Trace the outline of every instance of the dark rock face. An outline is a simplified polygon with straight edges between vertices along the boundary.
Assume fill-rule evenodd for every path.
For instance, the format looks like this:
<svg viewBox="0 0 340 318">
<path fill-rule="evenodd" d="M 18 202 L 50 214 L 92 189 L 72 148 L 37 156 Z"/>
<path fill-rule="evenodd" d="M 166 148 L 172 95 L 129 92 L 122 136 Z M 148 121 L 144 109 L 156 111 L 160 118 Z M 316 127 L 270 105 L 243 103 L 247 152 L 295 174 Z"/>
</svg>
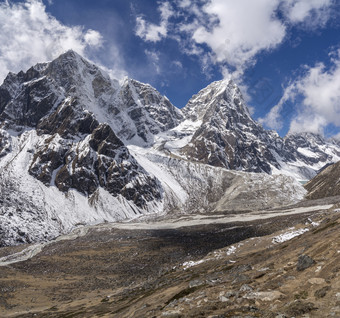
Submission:
<svg viewBox="0 0 340 318">
<path fill-rule="evenodd" d="M 0 91 L 1 99 L 8 102 L 3 103 L 1 115 L 0 116 L 0 120 L 9 120 L 13 124 L 21 126 L 35 127 L 40 119 L 48 113 L 57 101 L 58 97 L 55 92 L 51 92 L 49 80 L 45 78 L 40 78 L 35 81 L 25 84 L 27 82 L 21 83 L 20 92 L 15 98 L 15 100 L 11 99 L 7 100 L 7 95 L 5 92 L 4 98 Z M 4 87 L 11 84 L 5 81 Z M 3 89 L 2 91 L 9 92 Z"/>
<path fill-rule="evenodd" d="M 88 142 L 84 142 L 68 150 L 65 154 L 63 158 L 64 163 L 56 174 L 55 183 L 59 190 L 64 192 L 73 188 L 86 195 L 90 195 L 94 193 L 99 186 L 105 189 L 114 196 L 121 194 L 127 199 L 132 201 L 138 206 L 142 208 L 146 208 L 146 203 L 156 199 L 161 199 L 161 195 L 158 191 L 159 185 L 155 179 L 145 174 L 138 164 L 130 154 L 127 149 L 117 137 L 109 126 L 102 124 L 94 130 Z"/>
<path fill-rule="evenodd" d="M 9 134 L 4 130 L 0 129 L 0 158 L 4 156 L 11 151 L 11 146 Z"/>
<path fill-rule="evenodd" d="M 80 136 L 86 134 L 91 134 L 94 129 L 98 127 L 99 123 L 91 113 L 83 111 L 76 99 L 72 99 L 67 101 L 59 106 L 56 111 L 45 117 L 39 122 L 37 126 L 37 130 L 39 134 L 50 134 L 52 135 L 57 133 L 64 138 L 69 137 Z"/>
<path fill-rule="evenodd" d="M 0 110 L 1 114 L 7 104 L 11 99 L 11 97 L 8 91 L 5 89 L 1 87 L 0 88 Z"/>
<path fill-rule="evenodd" d="M 131 79 L 126 79 L 121 88 L 119 94 L 122 112 L 126 112 L 126 115 L 130 118 L 130 122 L 122 120 L 120 127 L 118 129 L 117 134 L 128 142 L 137 135 L 145 144 L 152 144 L 154 135 L 168 130 L 178 125 L 184 118 L 180 110 L 173 106 L 167 98 L 163 96 L 151 86 Z"/>
<path fill-rule="evenodd" d="M 270 145 L 273 139 L 268 132 L 263 129 L 261 125 L 257 123 L 251 118 L 243 101 L 241 93 L 237 87 L 233 82 L 222 82 L 213 83 L 192 98 L 183 110 L 187 118 L 194 121 L 201 120 L 202 122 L 200 128 L 196 131 L 189 144 L 182 148 L 182 153 L 192 160 L 203 162 L 212 165 L 228 168 L 228 169 L 271 173 L 270 163 L 275 166 L 279 166 L 270 150 Z"/>
<path fill-rule="evenodd" d="M 26 128 L 35 129 L 40 141 L 33 150 L 33 158 L 28 169 L 29 173 L 47 186 L 55 186 L 61 191 L 66 192 L 72 188 L 90 197 L 100 186 L 114 196 L 120 195 L 141 208 L 145 208 L 148 202 L 160 200 L 162 196 L 159 183 L 144 170 L 131 155 L 122 142 L 107 124 L 100 124 L 93 113 L 87 110 L 83 102 L 91 99 L 87 96 L 78 96 L 82 88 L 91 83 L 94 96 L 99 96 L 104 93 L 112 93 L 116 89 L 102 74 L 96 67 L 84 60 L 71 50 L 49 64 L 39 64 L 27 71 L 9 75 L 0 89 L 0 119 L 4 126 L 19 130 Z M 9 137 L 5 130 L 0 130 L 0 156 L 6 154 L 10 149 Z"/>
<path fill-rule="evenodd" d="M 64 161 L 65 154 L 66 154 L 70 145 L 67 141 L 60 139 L 56 136 L 49 136 L 45 141 L 42 146 L 38 148 L 34 155 L 33 159 L 28 171 L 32 175 L 42 182 L 47 186 L 53 185 L 52 178 L 53 172 L 57 169 L 63 165 Z"/>
</svg>

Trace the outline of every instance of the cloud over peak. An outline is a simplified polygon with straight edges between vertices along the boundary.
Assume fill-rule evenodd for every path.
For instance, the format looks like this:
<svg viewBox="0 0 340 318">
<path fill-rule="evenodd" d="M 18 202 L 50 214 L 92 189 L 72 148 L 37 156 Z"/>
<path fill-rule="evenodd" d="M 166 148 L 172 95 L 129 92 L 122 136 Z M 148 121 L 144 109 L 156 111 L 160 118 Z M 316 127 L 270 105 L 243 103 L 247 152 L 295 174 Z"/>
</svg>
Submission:
<svg viewBox="0 0 340 318">
<path fill-rule="evenodd" d="M 62 24 L 52 16 L 47 13 L 44 4 L 39 0 L 30 0 L 15 4 L 7 1 L 0 4 L 0 65 L 0 82 L 3 80 L 9 71 L 17 71 L 24 70 L 33 65 L 39 62 L 51 60 L 69 49 L 73 49 L 79 53 L 86 56 L 86 50 L 91 49 L 96 49 L 102 45 L 102 38 L 99 32 L 92 30 L 85 30 L 79 26 L 68 27 Z"/>
<path fill-rule="evenodd" d="M 285 26 L 280 21 L 275 18 L 275 12 L 277 8 L 278 1 L 273 0 L 271 1 L 261 0 L 255 2 L 251 0 L 234 1 L 214 0 L 205 5 L 202 9 L 206 14 L 217 18 L 217 22 L 212 27 L 206 26 L 201 26 L 196 29 L 191 38 L 197 43 L 208 45 L 213 53 L 217 63 L 226 63 L 240 71 L 254 62 L 254 58 L 259 51 L 272 49 L 281 43 L 285 35 Z"/>
</svg>

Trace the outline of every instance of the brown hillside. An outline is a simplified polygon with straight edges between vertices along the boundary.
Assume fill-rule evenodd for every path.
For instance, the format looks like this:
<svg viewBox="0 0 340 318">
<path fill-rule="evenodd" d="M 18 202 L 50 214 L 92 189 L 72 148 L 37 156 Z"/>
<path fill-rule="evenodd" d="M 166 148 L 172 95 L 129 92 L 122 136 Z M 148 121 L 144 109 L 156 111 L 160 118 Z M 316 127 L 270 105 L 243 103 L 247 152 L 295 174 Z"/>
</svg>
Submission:
<svg viewBox="0 0 340 318">
<path fill-rule="evenodd" d="M 91 229 L 85 236 L 69 241 L 62 241 L 49 244 L 42 252 L 29 260 L 1 267 L 0 276 L 0 317 L 19 317 L 23 318 L 52 317 L 95 317 L 144 318 L 153 317 L 192 318 L 263 317 L 273 318 L 284 317 L 340 317 L 340 243 L 339 238 L 340 224 L 339 203 L 328 210 L 317 210 L 310 214 L 276 218 L 246 225 L 234 224 L 229 228 L 216 225 L 212 227 L 202 226 L 175 230 L 147 231 L 130 231 L 105 228 Z M 266 236 L 254 237 L 254 233 L 244 233 L 248 238 L 242 241 L 236 239 L 232 246 L 229 240 L 242 231 L 256 230 L 256 235 L 262 235 L 269 230 L 283 226 L 281 230 Z M 305 233 L 288 241 L 281 238 L 297 231 Z M 16 248 L 1 248 L 2 255 L 17 252 Z M 218 249 L 213 248 L 224 243 L 226 247 Z M 211 252 L 207 254 L 209 244 Z"/>
<path fill-rule="evenodd" d="M 306 184 L 305 187 L 308 192 L 306 199 L 318 199 L 327 197 L 340 195 L 340 161 L 330 166 L 325 169 Z"/>
</svg>

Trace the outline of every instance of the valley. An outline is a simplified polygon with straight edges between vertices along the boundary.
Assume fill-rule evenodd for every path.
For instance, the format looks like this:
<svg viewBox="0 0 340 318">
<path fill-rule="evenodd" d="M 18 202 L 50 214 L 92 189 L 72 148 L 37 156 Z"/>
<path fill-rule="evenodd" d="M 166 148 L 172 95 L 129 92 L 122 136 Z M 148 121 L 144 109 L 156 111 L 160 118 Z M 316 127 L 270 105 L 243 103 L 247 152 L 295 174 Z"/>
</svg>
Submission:
<svg viewBox="0 0 340 318">
<path fill-rule="evenodd" d="M 285 280 L 274 275 L 276 269 L 290 253 L 298 253 L 312 247 L 310 242 L 304 238 L 328 224 L 333 236 L 339 222 L 338 210 L 334 204 L 339 198 L 335 197 L 325 200 L 308 201 L 289 208 L 232 215 L 191 215 L 170 219 L 142 219 L 138 222 L 110 223 L 78 229 L 69 235 L 44 244 L 22 261 L 15 253 L 33 246 L 7 247 L 0 249 L 0 284 L 2 292 L 0 304 L 4 317 L 206 317 L 210 314 L 236 312 L 247 307 L 244 303 L 249 303 L 248 310 L 253 306 L 253 317 L 271 317 L 267 301 L 261 301 L 255 306 L 255 298 L 242 298 L 239 290 L 240 303 L 232 304 L 220 295 L 224 291 L 234 290 L 249 282 L 257 284 L 263 276 L 271 274 L 272 280 Z M 292 270 L 296 257 L 291 258 L 291 265 L 282 266 L 281 275 Z M 274 238 L 286 233 L 286 237 L 273 244 Z M 266 266 L 274 254 L 277 259 L 270 267 Z M 319 257 L 314 269 L 326 262 Z M 282 295 L 276 299 L 292 297 L 280 289 Z M 336 271 L 333 284 L 340 282 Z M 293 243 L 288 245 L 284 241 L 291 238 Z M 224 317 L 235 317 L 229 313 Z M 204 292 L 205 296 L 199 295 L 199 291 Z M 193 302 L 193 294 L 198 300 Z M 298 231 L 305 228 L 305 233 Z M 261 271 L 259 267 L 268 268 Z M 258 275 L 256 279 L 249 277 Z"/>
</svg>

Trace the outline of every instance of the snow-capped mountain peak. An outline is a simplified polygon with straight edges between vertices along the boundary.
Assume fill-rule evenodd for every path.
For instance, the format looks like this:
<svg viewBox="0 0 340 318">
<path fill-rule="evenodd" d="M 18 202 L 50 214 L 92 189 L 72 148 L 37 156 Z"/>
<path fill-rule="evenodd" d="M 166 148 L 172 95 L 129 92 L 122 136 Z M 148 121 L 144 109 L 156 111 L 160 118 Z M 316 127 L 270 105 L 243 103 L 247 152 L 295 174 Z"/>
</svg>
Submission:
<svg viewBox="0 0 340 318">
<path fill-rule="evenodd" d="M 200 120 L 204 120 L 204 117 L 211 117 L 214 112 L 218 112 L 222 107 L 225 113 L 230 110 L 236 110 L 240 114 L 249 116 L 249 112 L 245 104 L 241 93 L 237 85 L 231 80 L 220 80 L 222 81 L 217 81 L 210 84 L 205 88 L 204 88 L 191 98 L 187 104 L 183 109 L 183 111 L 187 118 L 193 121 Z"/>
<path fill-rule="evenodd" d="M 239 89 L 233 81 L 225 80 L 214 82 L 192 97 L 183 110 L 175 108 L 169 100 L 150 85 L 126 77 L 121 83 L 109 77 L 105 72 L 73 51 L 68 51 L 53 61 L 35 65 L 26 72 L 10 73 L 0 87 L 0 194 L 4 199 L 0 211 L 0 244 L 10 244 L 50 238 L 67 231 L 77 224 L 87 224 L 132 218 L 145 213 L 202 212 L 218 211 L 228 209 L 248 209 L 252 206 L 265 207 L 268 202 L 271 206 L 294 202 L 302 197 L 305 192 L 299 183 L 291 177 L 269 175 L 284 173 L 302 179 L 308 179 L 326 164 L 340 158 L 340 145 L 334 141 L 330 142 L 311 134 L 291 135 L 284 139 L 274 132 L 265 130 L 259 123 L 252 119 Z M 262 191 L 263 187 L 270 190 L 270 195 Z M 266 172 L 266 174 L 251 174 L 247 172 Z M 246 172 L 233 172 L 229 170 L 238 170 Z"/>
<path fill-rule="evenodd" d="M 270 174 L 287 174 L 299 180 L 307 180 L 311 178 L 325 165 L 340 159 L 339 143 L 334 140 L 330 142 L 321 136 L 310 133 L 291 134 L 284 138 L 280 137 L 277 132 L 265 130 L 261 124 L 252 119 L 239 88 L 232 80 L 222 80 L 212 83 L 204 88 L 191 98 L 188 103 L 182 110 L 184 118 L 177 126 L 159 135 L 155 139 L 154 148 L 176 157 L 191 161 L 204 163 L 214 166 L 224 167 L 228 169 L 255 172 L 264 172 Z"/>
</svg>

